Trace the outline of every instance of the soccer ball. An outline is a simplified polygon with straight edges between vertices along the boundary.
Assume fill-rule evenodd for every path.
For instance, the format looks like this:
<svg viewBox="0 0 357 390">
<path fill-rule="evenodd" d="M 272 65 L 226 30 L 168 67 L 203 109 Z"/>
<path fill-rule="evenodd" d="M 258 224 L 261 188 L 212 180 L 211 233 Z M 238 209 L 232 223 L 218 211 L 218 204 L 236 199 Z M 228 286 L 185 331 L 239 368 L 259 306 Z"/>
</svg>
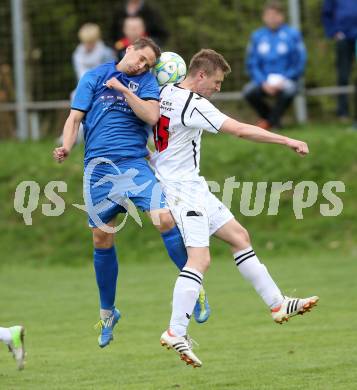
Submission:
<svg viewBox="0 0 357 390">
<path fill-rule="evenodd" d="M 154 68 L 154 74 L 156 77 L 160 86 L 162 86 L 168 83 L 178 83 L 184 80 L 186 73 L 186 66 L 185 62 L 182 57 L 177 54 L 173 52 L 165 52 L 161 54 Z"/>
</svg>

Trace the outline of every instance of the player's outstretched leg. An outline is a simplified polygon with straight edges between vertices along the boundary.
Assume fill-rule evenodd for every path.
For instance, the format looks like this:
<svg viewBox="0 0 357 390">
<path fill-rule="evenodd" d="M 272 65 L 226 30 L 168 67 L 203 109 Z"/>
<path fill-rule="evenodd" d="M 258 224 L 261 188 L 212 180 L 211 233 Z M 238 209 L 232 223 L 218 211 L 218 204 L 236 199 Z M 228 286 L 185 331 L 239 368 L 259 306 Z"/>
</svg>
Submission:
<svg viewBox="0 0 357 390">
<path fill-rule="evenodd" d="M 177 226 L 161 234 L 164 243 L 168 253 L 171 259 L 175 264 L 181 272 L 187 261 L 187 251 L 180 232 Z M 201 287 L 199 297 L 196 302 L 194 309 L 194 317 L 197 323 L 203 323 L 207 321 L 209 317 L 211 312 L 210 307 L 208 301 L 207 295 L 202 285 Z"/>
<path fill-rule="evenodd" d="M 102 348 L 108 345 L 113 339 L 113 330 L 115 326 L 120 318 L 120 312 L 115 307 L 116 286 L 118 274 L 118 263 L 115 248 L 114 246 L 107 248 L 94 248 L 94 265 L 96 276 L 97 285 L 99 290 L 100 302 L 100 321 L 97 323 L 96 328 L 100 328 L 100 334 L 98 340 L 98 345 Z"/>
<path fill-rule="evenodd" d="M 310 311 L 312 307 L 317 305 L 319 299 L 318 295 L 306 298 L 300 298 L 284 297 L 282 304 L 271 310 L 272 317 L 275 322 L 281 324 L 285 321 L 287 322 L 289 318 L 299 314 L 303 314 Z"/>
<path fill-rule="evenodd" d="M 173 350 L 177 352 L 183 361 L 194 367 L 199 367 L 203 364 L 192 351 L 192 344 L 191 340 L 187 334 L 187 329 L 202 283 L 203 276 L 198 270 L 185 266 L 177 278 L 173 294 L 173 299 L 172 312 L 169 329 L 163 333 L 160 339 L 161 345 Z"/>
<path fill-rule="evenodd" d="M 12 354 L 17 364 L 17 368 L 20 370 L 24 369 L 25 359 L 25 348 L 24 343 L 25 329 L 24 327 L 19 325 L 20 326 L 14 326 L 9 328 L 10 333 L 11 335 L 11 339 L 8 345 L 9 350 Z"/>
<path fill-rule="evenodd" d="M 261 263 L 254 250 L 251 246 L 248 232 L 234 219 L 232 219 L 220 228 L 215 234 L 216 236 L 230 244 L 233 254 L 235 263 L 238 269 L 244 278 L 249 281 L 259 295 L 270 309 L 273 317 L 274 321 L 280 323 L 297 314 L 302 314 L 310 310 L 317 302 L 319 298 L 316 296 L 304 299 L 284 297 L 277 285 L 271 276 L 265 265 Z"/>
<path fill-rule="evenodd" d="M 264 265 L 260 262 L 252 248 L 248 246 L 248 248 L 238 252 L 235 255 L 235 261 L 238 268 L 244 277 L 250 281 L 258 293 L 269 307 L 270 307 L 273 320 L 276 322 L 281 324 L 297 314 L 303 314 L 311 309 L 318 302 L 319 297 L 315 296 L 304 298 L 292 298 L 283 296 Z"/>
</svg>

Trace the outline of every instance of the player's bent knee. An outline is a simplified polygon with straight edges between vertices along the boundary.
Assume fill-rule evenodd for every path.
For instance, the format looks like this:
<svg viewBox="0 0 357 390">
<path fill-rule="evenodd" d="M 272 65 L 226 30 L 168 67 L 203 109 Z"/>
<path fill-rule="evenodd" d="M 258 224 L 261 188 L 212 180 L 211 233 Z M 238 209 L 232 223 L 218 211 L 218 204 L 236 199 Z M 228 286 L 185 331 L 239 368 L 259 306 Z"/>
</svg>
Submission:
<svg viewBox="0 0 357 390">
<path fill-rule="evenodd" d="M 246 229 L 241 226 L 239 226 L 234 232 L 234 234 L 233 241 L 231 246 L 233 251 L 234 252 L 245 249 L 251 245 L 250 237 L 248 232 Z"/>
<path fill-rule="evenodd" d="M 103 231 L 98 228 L 94 228 L 96 229 L 93 229 L 93 244 L 95 248 L 111 248 L 114 244 L 114 235 Z"/>
<path fill-rule="evenodd" d="M 244 228 L 243 228 L 240 233 L 241 237 L 241 240 L 246 242 L 246 243 L 250 244 L 250 239 L 249 232 Z"/>
<path fill-rule="evenodd" d="M 155 226 L 159 231 L 161 233 L 171 230 L 175 225 L 175 222 L 173 217 L 171 213 L 169 212 L 161 212 L 159 215 L 158 224 L 154 224 Z"/>
<path fill-rule="evenodd" d="M 189 254 L 186 266 L 192 268 L 197 269 L 199 272 L 204 273 L 208 270 L 211 261 L 210 254 L 208 253 L 203 254 L 202 252 L 200 253 L 192 253 L 189 248 L 189 250 L 190 254 Z"/>
<path fill-rule="evenodd" d="M 202 260 L 201 258 L 201 267 L 202 273 L 208 272 L 207 271 L 210 265 L 211 261 L 210 256 L 206 257 L 205 256 Z"/>
<path fill-rule="evenodd" d="M 211 258 L 209 257 L 207 258 L 205 258 L 204 261 L 205 271 L 207 271 L 211 263 Z"/>
</svg>

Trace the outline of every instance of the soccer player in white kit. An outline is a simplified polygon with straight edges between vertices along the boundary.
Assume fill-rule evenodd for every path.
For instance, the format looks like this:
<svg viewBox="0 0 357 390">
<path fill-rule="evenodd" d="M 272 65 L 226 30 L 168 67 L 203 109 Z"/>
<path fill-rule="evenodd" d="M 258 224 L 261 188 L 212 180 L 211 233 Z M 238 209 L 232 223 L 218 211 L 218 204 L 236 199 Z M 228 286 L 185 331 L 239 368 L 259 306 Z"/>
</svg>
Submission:
<svg viewBox="0 0 357 390">
<path fill-rule="evenodd" d="M 230 67 L 222 55 L 210 49 L 204 49 L 193 56 L 189 66 L 187 78 L 178 85 L 169 84 L 163 87 L 160 94 L 160 119 L 154 130 L 154 138 L 156 151 L 150 159 L 166 196 L 168 205 L 181 232 L 188 254 L 188 260 L 178 277 L 174 288 L 172 313 L 169 328 L 161 335 L 161 344 L 176 351 L 186 363 L 198 368 L 202 363 L 192 350 L 192 342 L 186 332 L 200 289 L 204 275 L 210 263 L 209 239 L 212 234 L 229 244 L 237 267 L 241 273 L 252 285 L 270 309 L 274 321 L 281 323 L 290 317 L 310 310 L 319 300 L 317 296 L 302 299 L 285 297 L 272 279 L 265 265 L 261 263 L 252 248 L 248 232 L 234 217 L 230 210 L 211 193 L 204 178 L 199 175 L 200 148 L 203 129 L 212 133 L 228 133 L 251 141 L 280 144 L 286 146 L 302 156 L 308 153 L 307 143 L 267 131 L 255 126 L 238 122 L 222 113 L 206 99 L 220 90 L 224 78 L 230 71 Z"/>
</svg>

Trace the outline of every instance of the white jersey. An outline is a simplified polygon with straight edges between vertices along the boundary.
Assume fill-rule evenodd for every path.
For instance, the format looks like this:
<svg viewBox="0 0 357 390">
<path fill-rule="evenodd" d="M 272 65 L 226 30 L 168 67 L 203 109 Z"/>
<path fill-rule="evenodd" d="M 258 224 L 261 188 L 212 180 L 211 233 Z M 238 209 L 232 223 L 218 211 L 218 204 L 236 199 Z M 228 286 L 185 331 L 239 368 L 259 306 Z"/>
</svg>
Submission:
<svg viewBox="0 0 357 390">
<path fill-rule="evenodd" d="M 156 175 L 161 184 L 165 194 L 166 202 L 174 218 L 183 238 L 186 247 L 209 247 L 209 237 L 234 217 L 232 214 L 210 191 L 204 178 L 199 176 L 201 138 L 203 130 L 213 133 L 217 133 L 224 122 L 228 117 L 217 109 L 205 98 L 197 94 L 174 85 L 166 85 L 160 92 L 160 119 L 154 130 L 154 139 L 157 152 L 152 156 L 151 161 L 155 169 Z"/>
<path fill-rule="evenodd" d="M 171 84 L 163 87 L 160 94 L 160 119 L 154 130 L 154 138 L 156 150 L 150 161 L 155 169 L 158 180 L 164 184 L 171 181 L 179 182 L 186 181 L 194 181 L 199 180 L 199 170 L 201 139 L 202 131 L 205 130 L 212 133 L 217 133 L 224 122 L 228 117 L 222 113 L 212 104 L 205 98 L 188 90 Z"/>
</svg>

